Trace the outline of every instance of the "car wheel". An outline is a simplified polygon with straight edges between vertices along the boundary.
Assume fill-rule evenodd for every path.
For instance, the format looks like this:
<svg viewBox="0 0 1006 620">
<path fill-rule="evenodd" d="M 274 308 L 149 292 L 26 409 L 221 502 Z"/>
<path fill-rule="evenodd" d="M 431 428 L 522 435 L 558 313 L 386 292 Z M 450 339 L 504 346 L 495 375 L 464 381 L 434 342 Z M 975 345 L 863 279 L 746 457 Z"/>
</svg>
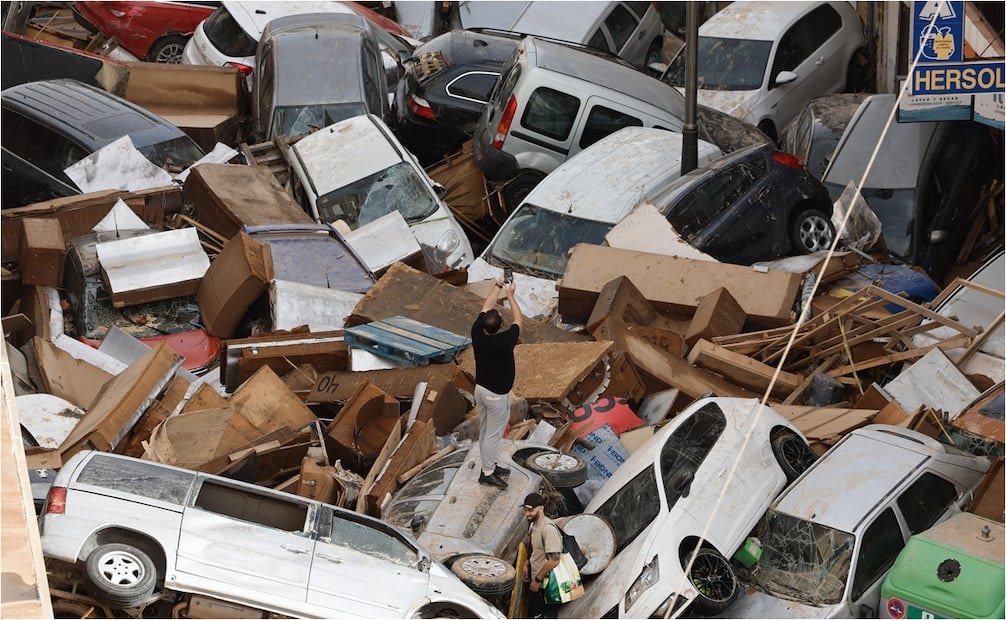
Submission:
<svg viewBox="0 0 1006 620">
<path fill-rule="evenodd" d="M 739 584 L 729 561 L 714 549 L 707 547 L 702 547 L 698 551 L 688 575 L 689 580 L 698 592 L 693 604 L 700 613 L 709 614 L 716 614 L 726 610 L 739 594 Z M 691 553 L 684 557 L 685 562 L 689 561 Z"/>
<path fill-rule="evenodd" d="M 835 229 L 828 215 L 818 209 L 806 209 L 796 214 L 791 224 L 790 233 L 791 240 L 794 250 L 802 254 L 808 254 L 830 248 L 835 236 Z"/>
<path fill-rule="evenodd" d="M 459 558 L 452 563 L 452 572 L 473 591 L 486 599 L 510 592 L 515 584 L 516 572 L 513 566 L 499 558 L 486 555 L 472 555 Z"/>
<path fill-rule="evenodd" d="M 505 184 L 501 191 L 507 213 L 509 213 L 516 209 L 519 204 L 542 179 L 542 176 L 532 172 L 526 171 L 522 171 L 514 178 Z"/>
<path fill-rule="evenodd" d="M 815 461 L 817 457 L 804 440 L 791 431 L 785 431 L 780 433 L 771 440 L 771 449 L 786 477 L 788 482 L 792 482 Z"/>
<path fill-rule="evenodd" d="M 762 120 L 757 126 L 758 130 L 765 134 L 772 141 L 773 145 L 778 143 L 777 139 L 778 139 L 776 128 L 772 122 L 767 120 Z"/>
<path fill-rule="evenodd" d="M 180 64 L 187 41 L 187 37 L 176 35 L 168 35 L 156 41 L 149 51 L 147 58 L 148 62 L 153 62 L 171 64 Z"/>
<path fill-rule="evenodd" d="M 118 543 L 109 543 L 98 547 L 88 557 L 85 564 L 85 574 L 93 596 L 112 607 L 121 608 L 134 607 L 150 599 L 157 581 L 157 572 L 154 564 L 148 555 L 131 545 Z"/>
<path fill-rule="evenodd" d="M 565 454 L 557 452 L 541 451 L 530 456 L 526 461 L 527 467 L 542 476 L 554 487 L 558 489 L 565 488 L 574 488 L 584 483 L 587 479 L 587 463 L 578 456 L 571 454 Z"/>
</svg>

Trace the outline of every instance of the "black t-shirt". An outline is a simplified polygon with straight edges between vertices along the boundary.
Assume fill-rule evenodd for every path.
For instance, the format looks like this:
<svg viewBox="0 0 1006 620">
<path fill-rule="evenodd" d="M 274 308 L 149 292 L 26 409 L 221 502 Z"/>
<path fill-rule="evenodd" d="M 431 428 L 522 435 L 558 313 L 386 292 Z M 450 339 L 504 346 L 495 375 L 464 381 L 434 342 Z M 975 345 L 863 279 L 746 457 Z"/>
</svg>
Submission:
<svg viewBox="0 0 1006 620">
<path fill-rule="evenodd" d="M 471 336 L 476 368 L 476 383 L 497 394 L 507 394 L 512 389 L 515 377 L 515 365 L 513 351 L 519 336 L 519 325 L 513 324 L 507 329 L 492 335 L 486 334 L 482 326 L 485 313 L 480 313 L 472 325 Z"/>
</svg>

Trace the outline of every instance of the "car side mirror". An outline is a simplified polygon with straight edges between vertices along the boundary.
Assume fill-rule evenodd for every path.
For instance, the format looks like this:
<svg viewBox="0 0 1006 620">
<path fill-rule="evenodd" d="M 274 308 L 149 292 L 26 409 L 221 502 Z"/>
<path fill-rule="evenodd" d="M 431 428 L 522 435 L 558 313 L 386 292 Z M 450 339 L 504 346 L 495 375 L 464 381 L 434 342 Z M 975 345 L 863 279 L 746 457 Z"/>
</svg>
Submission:
<svg viewBox="0 0 1006 620">
<path fill-rule="evenodd" d="M 443 200 L 446 196 L 448 192 L 446 187 L 439 183 L 434 182 L 433 187 L 435 192 L 438 197 Z"/>
<path fill-rule="evenodd" d="M 777 86 L 793 82 L 798 78 L 797 74 L 791 71 L 782 71 L 776 76 L 774 84 Z"/>
</svg>

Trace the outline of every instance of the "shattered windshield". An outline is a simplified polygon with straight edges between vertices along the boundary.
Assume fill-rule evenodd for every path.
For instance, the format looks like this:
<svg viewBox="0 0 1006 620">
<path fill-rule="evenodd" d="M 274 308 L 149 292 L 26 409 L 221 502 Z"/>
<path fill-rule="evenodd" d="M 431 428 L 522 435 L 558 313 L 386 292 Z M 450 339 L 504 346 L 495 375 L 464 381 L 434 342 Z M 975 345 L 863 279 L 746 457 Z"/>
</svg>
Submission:
<svg viewBox="0 0 1006 620">
<path fill-rule="evenodd" d="M 202 158 L 204 154 L 195 142 L 187 136 L 183 136 L 163 142 L 137 148 L 147 159 L 156 165 L 171 172 L 180 172 Z"/>
<path fill-rule="evenodd" d="M 325 223 L 332 223 L 341 219 L 353 229 L 360 227 L 394 211 L 398 211 L 409 224 L 418 223 L 434 213 L 439 205 L 435 195 L 409 162 L 404 161 L 327 194 L 318 200 L 318 212 Z"/>
<path fill-rule="evenodd" d="M 525 202 L 510 220 L 501 228 L 487 254 L 491 258 L 514 267 L 519 271 L 556 279 L 564 273 L 568 260 L 568 252 L 577 243 L 604 245 L 604 235 L 612 228 L 611 224 L 585 219 L 539 207 Z"/>
<path fill-rule="evenodd" d="M 450 454 L 440 461 L 433 464 L 410 480 L 398 493 L 386 513 L 382 515 L 383 520 L 404 529 L 416 528 L 412 530 L 415 536 L 423 530 L 445 495 L 447 490 L 468 453 L 467 448 Z"/>
<path fill-rule="evenodd" d="M 325 104 L 277 107 L 274 113 L 273 136 L 293 136 L 308 132 L 314 129 L 319 129 L 355 116 L 368 114 L 364 104 L 359 102 L 337 104 Z"/>
<path fill-rule="evenodd" d="M 742 91 L 759 89 L 763 82 L 772 42 L 765 41 L 708 37 L 699 37 L 698 50 L 698 72 L 697 81 L 699 89 L 714 90 L 735 90 Z M 683 47 L 669 65 L 662 80 L 673 86 L 684 87 L 686 54 Z"/>
<path fill-rule="evenodd" d="M 84 325 L 76 326 L 77 335 L 93 340 L 101 340 L 105 338 L 112 327 L 117 327 L 135 338 L 149 338 L 191 331 L 200 328 L 199 306 L 194 295 L 128 306 L 121 308 L 115 308 L 104 284 L 99 277 L 86 278 L 83 317 Z"/>
<path fill-rule="evenodd" d="M 771 511 L 766 516 L 766 524 L 761 538 L 763 550 L 754 578 L 755 584 L 765 590 L 787 598 L 815 605 L 835 604 L 841 602 L 849 574 L 855 539 L 853 535 L 779 512 Z"/>
</svg>

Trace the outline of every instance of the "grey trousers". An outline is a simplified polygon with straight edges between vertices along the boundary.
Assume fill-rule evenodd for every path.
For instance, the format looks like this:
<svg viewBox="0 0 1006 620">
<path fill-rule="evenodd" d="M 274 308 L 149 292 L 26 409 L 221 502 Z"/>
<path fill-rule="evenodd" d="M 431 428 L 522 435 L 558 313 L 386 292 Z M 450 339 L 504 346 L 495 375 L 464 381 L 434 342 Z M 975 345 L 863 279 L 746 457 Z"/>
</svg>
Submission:
<svg viewBox="0 0 1006 620">
<path fill-rule="evenodd" d="M 489 475 L 494 471 L 498 452 L 504 430 L 508 423 L 510 415 L 509 394 L 497 394 L 480 385 L 476 385 L 474 395 L 476 404 L 479 408 L 479 443 L 482 465 L 482 474 Z"/>
</svg>

